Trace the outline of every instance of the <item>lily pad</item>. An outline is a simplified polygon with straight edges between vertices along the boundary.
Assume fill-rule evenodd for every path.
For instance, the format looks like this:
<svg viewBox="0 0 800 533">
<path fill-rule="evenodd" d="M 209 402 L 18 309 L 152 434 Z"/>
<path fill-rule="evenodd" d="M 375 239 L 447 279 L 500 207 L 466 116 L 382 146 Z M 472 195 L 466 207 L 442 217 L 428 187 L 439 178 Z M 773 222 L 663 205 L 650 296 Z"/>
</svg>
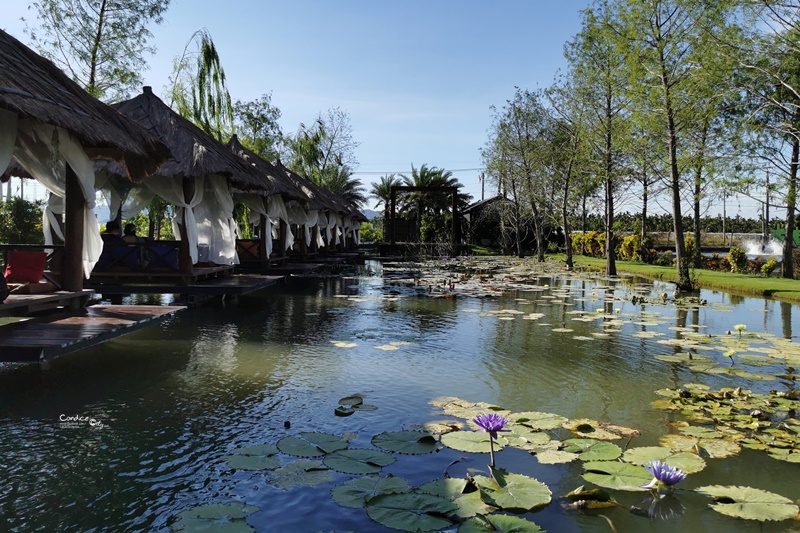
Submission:
<svg viewBox="0 0 800 533">
<path fill-rule="evenodd" d="M 556 414 L 544 412 L 524 412 L 520 413 L 513 413 L 508 417 L 509 421 L 526 426 L 535 430 L 549 430 L 558 428 L 568 421 L 567 418 Z"/>
<path fill-rule="evenodd" d="M 443 529 L 452 525 L 451 521 L 443 517 L 457 510 L 456 505 L 451 501 L 442 497 L 419 492 L 383 494 L 369 499 L 366 506 L 368 516 L 373 520 L 385 526 L 395 529 L 406 531 L 427 531 Z"/>
<path fill-rule="evenodd" d="M 540 533 L 545 531 L 532 522 L 519 517 L 499 514 L 493 514 L 484 516 L 477 516 L 468 520 L 461 525 L 458 530 L 459 533 Z"/>
<path fill-rule="evenodd" d="M 540 464 L 565 464 L 576 460 L 579 458 L 579 454 L 562 450 L 548 449 L 543 449 L 542 451 L 537 451 L 535 455 L 537 460 Z"/>
<path fill-rule="evenodd" d="M 257 506 L 238 503 L 231 503 L 227 504 L 213 504 L 203 505 L 183 511 L 177 515 L 178 519 L 172 526 L 173 530 L 189 532 L 212 531 L 218 531 L 228 533 L 244 533 L 254 531 L 254 528 L 245 522 L 246 517 L 260 510 Z"/>
<path fill-rule="evenodd" d="M 551 500 L 551 492 L 545 484 L 533 478 L 519 474 L 509 473 L 501 469 L 493 469 L 493 477 L 475 476 L 474 481 L 480 490 L 482 499 L 489 504 L 508 511 L 517 512 L 526 512 L 546 506 Z"/>
<path fill-rule="evenodd" d="M 588 462 L 584 464 L 585 472 L 582 477 L 587 481 L 606 488 L 630 491 L 640 491 L 647 490 L 641 487 L 650 482 L 653 477 L 644 467 L 627 463 L 616 461 L 601 461 L 597 462 Z"/>
<path fill-rule="evenodd" d="M 641 433 L 637 430 L 603 422 L 587 419 L 573 419 L 563 424 L 564 428 L 572 431 L 579 436 L 599 440 L 614 440 L 636 436 Z"/>
<path fill-rule="evenodd" d="M 467 431 L 455 431 L 441 435 L 440 442 L 447 447 L 460 451 L 474 453 L 490 453 L 490 435 L 486 433 Z M 506 440 L 501 437 L 494 444 L 494 450 L 497 451 L 503 449 L 502 443 Z"/>
<path fill-rule="evenodd" d="M 343 449 L 348 448 L 348 443 L 339 437 L 323 433 L 305 432 L 297 436 L 289 436 L 278 441 L 277 446 L 282 453 L 299 457 L 319 457 L 332 452 Z"/>
<path fill-rule="evenodd" d="M 393 463 L 397 460 L 390 454 L 376 450 L 362 449 L 347 449 L 336 451 L 326 456 L 323 460 L 325 465 L 339 472 L 350 474 L 367 474 L 378 473 L 383 467 Z"/>
<path fill-rule="evenodd" d="M 617 459 L 623 453 L 620 447 L 610 442 L 593 439 L 568 439 L 564 441 L 565 447 L 563 448 L 565 452 L 569 452 L 576 453 L 581 460 L 586 462 L 593 461 L 609 461 Z"/>
<path fill-rule="evenodd" d="M 280 488 L 287 490 L 299 486 L 313 486 L 329 482 L 332 480 L 331 470 L 325 467 L 321 462 L 308 459 L 300 459 L 284 466 L 274 472 L 274 476 L 271 480 L 272 484 Z"/>
<path fill-rule="evenodd" d="M 275 456 L 279 451 L 277 447 L 273 444 L 268 444 L 245 447 L 232 450 L 232 455 L 222 457 L 233 469 L 250 470 L 272 470 L 280 467 L 280 460 Z"/>
<path fill-rule="evenodd" d="M 338 403 L 343 406 L 349 406 L 351 407 L 363 404 L 363 397 L 357 395 L 353 395 L 347 397 L 341 398 Z"/>
<path fill-rule="evenodd" d="M 715 502 L 709 506 L 714 510 L 725 515 L 743 519 L 763 521 L 778 521 L 795 517 L 800 511 L 793 501 L 782 496 L 766 491 L 749 487 L 715 485 L 699 487 L 696 491 L 712 497 Z"/>
<path fill-rule="evenodd" d="M 423 484 L 416 491 L 432 494 L 451 500 L 456 504 L 457 508 L 453 514 L 461 518 L 468 518 L 480 514 L 486 514 L 497 509 L 482 500 L 479 491 L 475 490 L 474 487 L 468 484 L 466 479 L 450 478 L 440 478 Z M 472 492 L 465 492 L 467 488 L 472 488 Z"/>
<path fill-rule="evenodd" d="M 407 492 L 409 489 L 409 484 L 405 479 L 391 475 L 384 477 L 380 477 L 376 475 L 368 475 L 362 477 L 351 479 L 333 488 L 332 493 L 333 500 L 341 506 L 353 508 L 360 508 L 365 506 L 367 500 L 378 495 L 399 492 Z"/>
<path fill-rule="evenodd" d="M 675 452 L 669 448 L 653 446 L 651 447 L 643 447 L 633 448 L 626 450 L 622 457 L 623 461 L 639 465 L 645 465 L 654 460 L 665 462 L 671 467 L 675 467 L 688 474 L 699 472 L 705 468 L 706 464 L 704 460 L 696 454 L 688 452 Z"/>
<path fill-rule="evenodd" d="M 371 441 L 373 445 L 379 448 L 393 452 L 408 454 L 424 454 L 429 453 L 437 449 L 437 440 L 432 434 L 424 432 L 414 431 L 402 431 L 400 432 L 384 432 L 373 437 Z"/>
</svg>

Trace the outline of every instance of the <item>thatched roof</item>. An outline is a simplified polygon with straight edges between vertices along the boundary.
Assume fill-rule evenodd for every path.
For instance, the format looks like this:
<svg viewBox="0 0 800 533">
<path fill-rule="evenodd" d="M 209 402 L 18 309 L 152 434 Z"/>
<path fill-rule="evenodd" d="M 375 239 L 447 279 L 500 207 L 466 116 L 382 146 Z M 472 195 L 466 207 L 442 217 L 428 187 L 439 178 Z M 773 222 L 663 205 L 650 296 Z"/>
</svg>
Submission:
<svg viewBox="0 0 800 533">
<path fill-rule="evenodd" d="M 125 173 L 132 179 L 138 180 L 155 172 L 160 164 L 169 156 L 168 149 L 154 137 L 108 106 L 94 98 L 69 78 L 51 62 L 37 54 L 6 32 L 0 30 L 0 108 L 15 112 L 22 117 L 29 117 L 45 123 L 61 127 L 77 136 L 89 156 L 119 160 L 125 166 Z"/>
<path fill-rule="evenodd" d="M 208 135 L 188 120 L 175 112 L 153 93 L 151 87 L 144 87 L 143 93 L 131 99 L 112 105 L 119 111 L 153 133 L 169 148 L 173 157 L 162 165 L 158 173 L 163 176 L 182 175 L 188 178 L 195 178 L 211 174 L 218 174 L 226 177 L 234 188 L 243 191 L 261 191 L 267 186 L 262 178 L 224 145 Z"/>
<path fill-rule="evenodd" d="M 287 168 L 278 160 L 276 168 L 279 172 L 294 183 L 298 187 L 302 189 L 309 198 L 309 208 L 316 210 L 331 210 L 335 212 L 339 212 L 342 206 L 340 204 L 330 192 L 316 184 L 311 180 Z"/>
<path fill-rule="evenodd" d="M 263 194 L 266 196 L 280 194 L 286 201 L 293 200 L 305 203 L 309 202 L 311 199 L 307 193 L 295 184 L 288 176 L 281 172 L 273 165 L 250 150 L 244 147 L 238 139 L 237 135 L 233 134 L 227 145 L 233 154 L 240 158 L 248 165 L 252 167 L 257 174 L 261 176 L 264 181 L 264 190 Z M 313 209 L 319 209 L 316 207 L 310 207 Z"/>
</svg>

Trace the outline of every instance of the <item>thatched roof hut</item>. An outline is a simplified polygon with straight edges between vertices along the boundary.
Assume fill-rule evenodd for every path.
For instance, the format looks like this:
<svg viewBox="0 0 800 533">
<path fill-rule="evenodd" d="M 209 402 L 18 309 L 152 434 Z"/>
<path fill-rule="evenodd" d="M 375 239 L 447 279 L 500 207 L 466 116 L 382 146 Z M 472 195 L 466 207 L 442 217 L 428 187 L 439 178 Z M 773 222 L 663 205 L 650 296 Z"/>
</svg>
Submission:
<svg viewBox="0 0 800 533">
<path fill-rule="evenodd" d="M 242 145 L 235 133 L 227 144 L 232 153 L 241 159 L 255 171 L 264 181 L 264 188 L 262 196 L 280 194 L 286 201 L 293 200 L 306 203 L 312 200 L 308 194 L 292 180 L 270 163 Z M 238 188 L 234 188 L 234 192 L 242 192 Z M 320 208 L 311 206 L 311 210 Z"/>
<path fill-rule="evenodd" d="M 162 176 L 174 176 L 181 175 L 190 179 L 215 174 L 226 177 L 232 187 L 242 191 L 254 192 L 262 191 L 269 186 L 254 170 L 231 152 L 226 146 L 214 139 L 188 120 L 175 112 L 153 93 L 151 87 L 146 86 L 141 94 L 131 99 L 113 105 L 116 109 L 154 134 L 168 147 L 173 157 L 163 164 L 158 173 Z"/>
<path fill-rule="evenodd" d="M 21 118 L 28 117 L 44 123 L 60 127 L 74 134 L 90 157 L 114 159 L 121 162 L 128 177 L 137 180 L 154 173 L 170 153 L 165 146 L 156 138 L 122 115 L 90 95 L 48 60 L 42 57 L 4 31 L 0 30 L 0 108 L 16 113 Z"/>
</svg>

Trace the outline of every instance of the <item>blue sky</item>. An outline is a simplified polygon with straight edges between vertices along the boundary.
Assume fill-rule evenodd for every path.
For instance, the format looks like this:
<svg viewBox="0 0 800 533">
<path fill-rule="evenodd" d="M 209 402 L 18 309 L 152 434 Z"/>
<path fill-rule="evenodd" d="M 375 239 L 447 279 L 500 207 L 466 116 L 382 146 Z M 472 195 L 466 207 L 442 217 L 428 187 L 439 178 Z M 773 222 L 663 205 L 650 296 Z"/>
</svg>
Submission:
<svg viewBox="0 0 800 533">
<path fill-rule="evenodd" d="M 371 0 L 314 1 L 245 0 L 241 1 L 173 0 L 162 25 L 153 28 L 156 55 L 148 58 L 150 69 L 144 73 L 145 83 L 162 95 L 175 56 L 181 53 L 192 33 L 203 26 L 210 31 L 220 54 L 232 99 L 251 100 L 271 91 L 273 104 L 282 109 L 281 128 L 294 134 L 300 123 L 310 124 L 318 113 L 337 106 L 350 114 L 355 140 L 359 142 L 357 176 L 368 187 L 386 172 L 410 173 L 411 164 L 449 168 L 475 198 L 480 199 L 479 169 L 482 165 L 480 154 L 491 122 L 490 105 L 502 106 L 517 86 L 531 88 L 548 86 L 559 68 L 564 68 L 563 45 L 580 29 L 579 11 L 590 2 L 581 0 L 510 0 L 499 2 L 452 0 L 388 2 Z M 20 17 L 36 18 L 21 1 L 5 4 L 2 28 L 28 44 Z"/>
<path fill-rule="evenodd" d="M 295 133 L 300 123 L 311 124 L 318 113 L 337 106 L 349 113 L 358 149 L 356 175 L 368 189 L 385 173 L 410 173 L 411 167 L 425 164 L 451 170 L 474 199 L 480 199 L 480 150 L 487 140 L 492 114 L 489 106 L 501 107 L 513 94 L 515 86 L 532 89 L 550 85 L 559 69 L 564 69 L 563 47 L 580 29 L 580 12 L 591 0 L 504 0 L 500 2 L 469 0 L 407 0 L 399 3 L 380 0 L 242 0 L 225 3 L 207 0 L 173 0 L 162 24 L 153 28 L 156 55 L 147 58 L 150 68 L 144 74 L 145 83 L 162 95 L 175 57 L 181 53 L 194 31 L 206 27 L 217 45 L 233 100 L 252 100 L 272 91 L 272 102 L 282 111 L 281 126 L 286 133 Z M 20 17 L 36 18 L 23 0 L 5 5 L 1 27 L 27 44 Z M 755 202 L 742 196 L 729 200 L 728 216 L 757 217 Z M 618 212 L 639 210 L 637 197 L 633 194 L 617 203 Z M 667 198 L 658 198 L 650 208 L 654 212 L 671 212 Z M 487 188 L 486 197 L 495 194 Z"/>
</svg>

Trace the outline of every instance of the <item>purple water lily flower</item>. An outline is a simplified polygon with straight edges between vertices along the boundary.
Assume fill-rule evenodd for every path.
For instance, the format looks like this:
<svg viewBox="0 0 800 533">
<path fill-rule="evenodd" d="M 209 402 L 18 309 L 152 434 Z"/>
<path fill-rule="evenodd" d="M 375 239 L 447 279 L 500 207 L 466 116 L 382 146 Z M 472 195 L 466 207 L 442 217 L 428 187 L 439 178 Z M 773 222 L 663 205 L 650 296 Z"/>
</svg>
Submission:
<svg viewBox="0 0 800 533">
<path fill-rule="evenodd" d="M 654 460 L 644 466 L 654 477 L 653 481 L 650 485 L 654 485 L 656 481 L 661 483 L 669 487 L 678 483 L 686 478 L 687 474 L 676 467 L 671 467 L 665 462 L 658 460 Z"/>
<path fill-rule="evenodd" d="M 484 414 L 477 415 L 473 420 L 473 422 L 484 430 L 489 433 L 492 439 L 497 439 L 497 432 L 503 429 L 507 421 L 503 416 L 493 413 Z"/>
</svg>

